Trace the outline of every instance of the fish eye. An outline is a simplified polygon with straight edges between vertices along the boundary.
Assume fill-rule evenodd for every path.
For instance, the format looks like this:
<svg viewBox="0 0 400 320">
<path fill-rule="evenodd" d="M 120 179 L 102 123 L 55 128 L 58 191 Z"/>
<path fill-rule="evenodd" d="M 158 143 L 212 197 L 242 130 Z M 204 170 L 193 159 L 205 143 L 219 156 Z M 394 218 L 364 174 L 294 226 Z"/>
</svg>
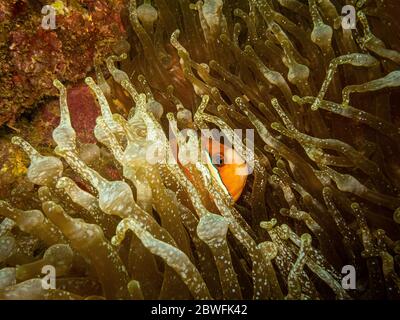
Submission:
<svg viewBox="0 0 400 320">
<path fill-rule="evenodd" d="M 213 155 L 212 158 L 212 164 L 217 167 L 222 166 L 224 163 L 224 158 L 222 154 L 216 153 L 218 154 Z"/>
</svg>

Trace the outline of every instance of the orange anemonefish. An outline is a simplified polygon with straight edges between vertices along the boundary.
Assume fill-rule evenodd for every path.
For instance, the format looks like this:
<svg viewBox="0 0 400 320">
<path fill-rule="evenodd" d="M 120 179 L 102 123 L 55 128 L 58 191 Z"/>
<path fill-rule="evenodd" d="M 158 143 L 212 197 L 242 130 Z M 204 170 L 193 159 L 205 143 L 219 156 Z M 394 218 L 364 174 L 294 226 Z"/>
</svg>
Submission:
<svg viewBox="0 0 400 320">
<path fill-rule="evenodd" d="M 248 174 L 248 166 L 239 154 L 233 149 L 210 138 L 208 140 L 208 144 L 206 138 L 203 138 L 202 148 L 205 148 L 209 156 L 206 160 L 206 164 L 213 177 L 218 183 L 223 190 L 230 194 L 235 202 L 239 199 L 245 186 Z M 189 170 L 180 164 L 188 178 L 192 181 L 192 177 Z"/>
</svg>

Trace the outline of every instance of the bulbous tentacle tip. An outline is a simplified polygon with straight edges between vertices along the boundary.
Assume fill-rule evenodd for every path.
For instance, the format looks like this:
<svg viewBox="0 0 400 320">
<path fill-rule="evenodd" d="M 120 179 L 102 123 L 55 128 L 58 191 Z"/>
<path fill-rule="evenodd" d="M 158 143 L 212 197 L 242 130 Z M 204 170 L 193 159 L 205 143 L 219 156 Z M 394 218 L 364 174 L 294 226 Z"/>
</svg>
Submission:
<svg viewBox="0 0 400 320">
<path fill-rule="evenodd" d="M 53 85 L 60 91 L 64 89 L 65 89 L 65 87 L 62 83 L 62 82 L 57 79 L 54 79 L 53 81 Z"/>
<path fill-rule="evenodd" d="M 396 209 L 393 215 L 393 217 L 394 221 L 398 224 L 400 224 L 400 208 Z"/>
<path fill-rule="evenodd" d="M 86 77 L 85 79 L 85 83 L 88 85 L 94 85 L 96 84 L 93 78 L 91 77 Z"/>
<path fill-rule="evenodd" d="M 11 143 L 15 145 L 20 145 L 22 142 L 22 138 L 21 138 L 17 136 L 13 136 L 11 139 Z"/>
</svg>

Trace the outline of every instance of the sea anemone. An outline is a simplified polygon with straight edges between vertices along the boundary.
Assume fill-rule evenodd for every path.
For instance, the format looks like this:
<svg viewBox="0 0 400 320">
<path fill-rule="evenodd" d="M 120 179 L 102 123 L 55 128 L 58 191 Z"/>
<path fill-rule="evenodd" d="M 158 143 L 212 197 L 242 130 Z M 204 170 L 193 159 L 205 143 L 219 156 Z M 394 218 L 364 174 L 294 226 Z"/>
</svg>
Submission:
<svg viewBox="0 0 400 320">
<path fill-rule="evenodd" d="M 0 268 L 0 299 L 377 299 L 400 299 L 400 251 L 399 142 L 397 88 L 400 84 L 400 26 L 396 20 L 397 1 L 283 0 L 206 0 L 192 3 L 188 0 L 146 0 L 140 4 L 132 0 L 120 14 L 128 29 L 128 36 L 114 47 L 115 54 L 96 64 L 96 80 L 87 76 L 86 83 L 96 98 L 101 111 L 93 131 L 98 144 L 83 144 L 78 140 L 69 113 L 66 88 L 59 80 L 53 80 L 60 93 L 60 122 L 51 135 L 57 146 L 52 154 L 42 154 L 22 138 L 15 136 L 11 142 L 23 149 L 31 160 L 26 175 L 33 187 L 19 191 L 19 203 L 10 199 L 0 202 Z M 355 9 L 356 28 L 346 28 L 340 13 L 346 4 Z M 43 286 L 44 266 L 54 266 L 56 286 Z M 346 285 L 342 271 L 354 268 L 355 285 Z M 204 137 L 198 133 L 213 129 L 221 135 Z M 238 161 L 225 162 L 231 150 Z M 183 162 L 184 155 L 193 156 L 195 161 Z M 246 130 L 250 134 L 240 137 L 238 130 Z M 217 153 L 208 145 L 216 141 Z"/>
</svg>

